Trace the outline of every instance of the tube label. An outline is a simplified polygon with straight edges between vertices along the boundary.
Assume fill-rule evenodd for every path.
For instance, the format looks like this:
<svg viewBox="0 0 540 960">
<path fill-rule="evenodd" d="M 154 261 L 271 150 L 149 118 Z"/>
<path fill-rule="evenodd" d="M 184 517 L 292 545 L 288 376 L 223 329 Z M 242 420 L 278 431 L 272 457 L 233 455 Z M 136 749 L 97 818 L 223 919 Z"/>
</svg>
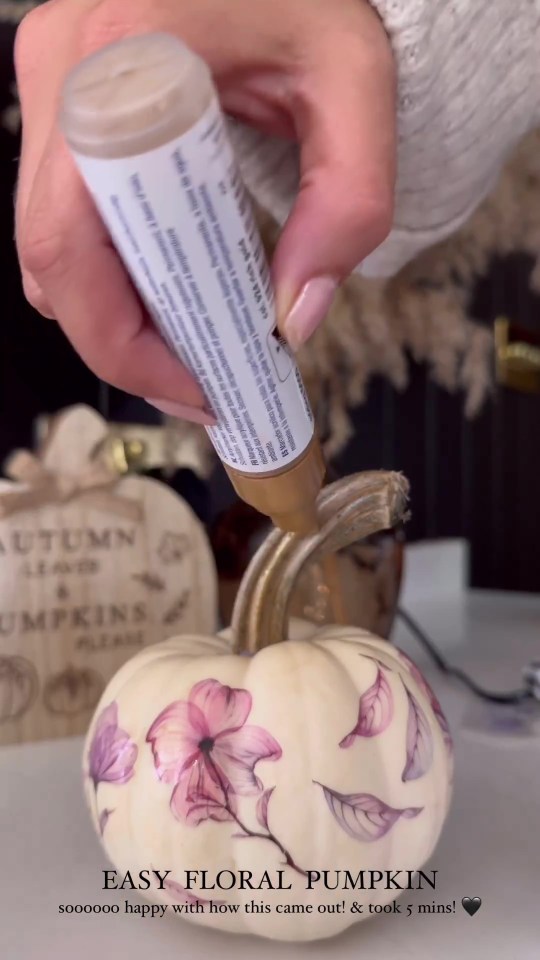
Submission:
<svg viewBox="0 0 540 960">
<path fill-rule="evenodd" d="M 250 203 L 242 183 L 218 102 L 214 101 L 199 121 L 187 132 L 163 146 L 140 155 L 117 159 L 101 159 L 74 154 L 75 160 L 108 230 L 149 312 L 164 338 L 201 386 L 219 425 L 206 429 L 223 463 L 245 473 L 271 472 L 287 466 L 303 454 L 314 434 L 314 422 L 299 371 L 285 342 L 276 334 L 273 295 L 267 263 Z"/>
</svg>

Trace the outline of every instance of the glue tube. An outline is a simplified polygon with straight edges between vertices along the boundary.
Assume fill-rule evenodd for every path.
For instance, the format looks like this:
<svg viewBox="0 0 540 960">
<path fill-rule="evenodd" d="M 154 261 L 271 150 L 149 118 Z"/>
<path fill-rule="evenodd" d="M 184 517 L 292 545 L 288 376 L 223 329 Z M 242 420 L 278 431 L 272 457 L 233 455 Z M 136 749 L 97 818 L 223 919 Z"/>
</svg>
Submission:
<svg viewBox="0 0 540 960">
<path fill-rule="evenodd" d="M 204 61 L 172 35 L 158 33 L 131 37 L 108 46 L 81 62 L 68 76 L 63 89 L 60 124 L 76 165 L 145 306 L 164 339 L 200 385 L 218 424 L 207 432 L 239 496 L 285 530 L 307 535 L 317 527 L 315 503 L 324 479 L 324 465 L 311 411 L 298 368 L 284 340 L 278 336 L 269 270 L 251 206 L 240 177 L 209 68 Z"/>
</svg>

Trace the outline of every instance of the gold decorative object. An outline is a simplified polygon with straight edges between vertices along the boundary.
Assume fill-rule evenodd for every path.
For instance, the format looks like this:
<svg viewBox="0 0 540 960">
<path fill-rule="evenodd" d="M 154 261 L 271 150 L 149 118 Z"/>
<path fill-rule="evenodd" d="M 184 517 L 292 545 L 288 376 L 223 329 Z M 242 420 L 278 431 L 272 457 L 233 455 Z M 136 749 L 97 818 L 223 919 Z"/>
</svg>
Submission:
<svg viewBox="0 0 540 960">
<path fill-rule="evenodd" d="M 540 347 L 522 338 L 526 336 L 533 340 L 533 335 L 521 330 L 518 335 L 517 329 L 505 318 L 498 318 L 495 323 L 496 365 L 497 381 L 504 386 L 525 393 L 540 393 Z"/>
<path fill-rule="evenodd" d="M 104 440 L 100 453 L 116 473 L 120 475 L 142 472 L 148 469 L 148 453 L 147 446 L 143 440 L 136 437 L 131 439 L 113 433 Z"/>
</svg>

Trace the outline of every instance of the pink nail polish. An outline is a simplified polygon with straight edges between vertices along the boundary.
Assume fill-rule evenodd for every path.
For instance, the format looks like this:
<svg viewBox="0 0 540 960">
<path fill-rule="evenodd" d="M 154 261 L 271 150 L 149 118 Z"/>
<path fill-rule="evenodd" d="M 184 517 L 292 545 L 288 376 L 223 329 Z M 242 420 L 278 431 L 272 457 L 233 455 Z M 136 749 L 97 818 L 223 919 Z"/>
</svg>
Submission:
<svg viewBox="0 0 540 960">
<path fill-rule="evenodd" d="M 318 277 L 305 284 L 293 305 L 284 323 L 284 334 L 292 350 L 296 351 L 305 343 L 324 319 L 328 312 L 335 296 L 338 284 L 332 277 Z"/>
<path fill-rule="evenodd" d="M 204 409 L 183 404 L 172 401 L 152 398 L 145 398 L 146 402 L 168 416 L 174 417 L 208 426 L 215 426 L 217 421 L 214 415 Z"/>
</svg>

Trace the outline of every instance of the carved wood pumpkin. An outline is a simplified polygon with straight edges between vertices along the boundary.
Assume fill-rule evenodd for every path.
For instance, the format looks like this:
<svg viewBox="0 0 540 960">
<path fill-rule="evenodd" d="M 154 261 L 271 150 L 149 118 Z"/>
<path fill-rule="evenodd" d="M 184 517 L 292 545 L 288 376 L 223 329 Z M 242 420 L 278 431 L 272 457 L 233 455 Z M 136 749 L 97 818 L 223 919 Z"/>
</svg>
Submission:
<svg viewBox="0 0 540 960">
<path fill-rule="evenodd" d="M 38 680 L 37 673 L 32 663 L 22 656 L 0 656 L 0 724 L 19 719 L 30 709 L 37 695 L 38 689 Z"/>
<path fill-rule="evenodd" d="M 320 498 L 321 533 L 305 540 L 275 530 L 254 558 L 239 594 L 231 630 L 216 637 L 179 636 L 141 652 L 122 668 L 105 691 L 89 731 L 84 754 L 85 787 L 94 823 L 108 856 L 121 873 L 152 868 L 169 871 L 164 890 L 152 889 L 147 895 L 161 904 L 201 904 L 200 911 L 186 914 L 194 922 L 222 930 L 251 933 L 277 940 L 310 940 L 329 937 L 365 917 L 353 911 L 354 901 L 385 905 L 400 892 L 380 885 L 367 893 L 355 887 L 363 870 L 365 882 L 388 871 L 416 872 L 434 851 L 449 806 L 453 764 L 450 734 L 439 704 L 416 667 L 395 648 L 361 629 L 288 620 L 288 608 L 296 579 L 310 559 L 392 525 L 404 514 L 406 483 L 395 474 L 366 474 L 328 487 Z M 255 912 L 248 907 L 253 900 L 269 908 Z M 326 870 L 331 888 L 323 883 Z"/>
<path fill-rule="evenodd" d="M 96 671 L 89 668 L 79 668 L 69 665 L 66 669 L 50 677 L 46 682 L 43 693 L 43 701 L 48 711 L 55 715 L 73 716 L 94 709 L 103 691 L 104 685 L 103 677 Z"/>
</svg>

